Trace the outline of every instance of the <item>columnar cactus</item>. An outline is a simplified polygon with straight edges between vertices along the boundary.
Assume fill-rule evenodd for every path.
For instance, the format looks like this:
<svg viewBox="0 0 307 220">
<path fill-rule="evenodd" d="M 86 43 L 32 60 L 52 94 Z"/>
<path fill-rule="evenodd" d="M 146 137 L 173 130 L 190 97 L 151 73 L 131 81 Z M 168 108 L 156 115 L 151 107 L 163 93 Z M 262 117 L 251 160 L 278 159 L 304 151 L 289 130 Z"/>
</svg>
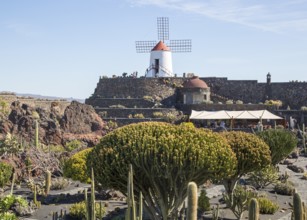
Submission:
<svg viewBox="0 0 307 220">
<path fill-rule="evenodd" d="M 11 187 L 10 195 L 11 194 L 12 196 L 13 193 L 15 181 L 16 176 L 15 171 L 12 176 Z"/>
<path fill-rule="evenodd" d="M 48 195 L 50 190 L 51 184 L 51 172 L 48 170 L 46 170 L 45 177 L 45 195 Z"/>
<path fill-rule="evenodd" d="M 91 220 L 95 220 L 96 219 L 95 206 L 95 189 L 94 176 L 94 172 L 92 167 L 91 169 L 91 205 L 90 203 L 91 211 Z"/>
<path fill-rule="evenodd" d="M 259 207 L 257 199 L 253 198 L 252 198 L 249 205 L 249 209 L 248 216 L 249 214 L 248 220 L 259 220 Z"/>
<path fill-rule="evenodd" d="M 301 200 L 300 196 L 296 191 L 293 196 L 293 208 L 294 216 L 294 220 L 303 220 L 303 209 Z"/>
<path fill-rule="evenodd" d="M 216 207 L 213 207 L 212 214 L 212 220 L 218 220 L 219 218 L 219 205 L 218 203 Z"/>
<path fill-rule="evenodd" d="M 86 220 L 90 220 L 90 210 L 88 198 L 88 190 L 86 189 L 85 188 L 84 193 L 85 200 L 86 212 L 85 214 Z"/>
<path fill-rule="evenodd" d="M 138 220 L 142 220 L 143 212 L 143 196 L 141 191 L 140 190 L 139 197 L 139 203 L 138 216 Z"/>
<path fill-rule="evenodd" d="M 133 168 L 131 164 L 130 164 L 129 168 L 128 179 L 128 188 L 127 199 L 127 203 L 128 207 L 126 213 L 126 218 L 124 219 L 131 220 L 137 220 L 136 215 L 136 209 L 134 197 L 134 192 L 133 175 Z"/>
<path fill-rule="evenodd" d="M 37 194 L 36 185 L 34 184 L 33 198 L 33 201 L 36 206 L 37 203 Z"/>
<path fill-rule="evenodd" d="M 188 185 L 188 199 L 187 216 L 187 220 L 197 220 L 197 201 L 198 197 L 197 192 L 197 186 L 195 182 L 190 182 Z"/>
<path fill-rule="evenodd" d="M 39 147 L 39 129 L 38 120 L 35 120 L 35 146 L 38 147 Z"/>
<path fill-rule="evenodd" d="M 305 124 L 303 124 L 302 131 L 302 139 L 304 151 L 304 154 L 307 155 L 306 143 L 305 130 Z"/>
</svg>

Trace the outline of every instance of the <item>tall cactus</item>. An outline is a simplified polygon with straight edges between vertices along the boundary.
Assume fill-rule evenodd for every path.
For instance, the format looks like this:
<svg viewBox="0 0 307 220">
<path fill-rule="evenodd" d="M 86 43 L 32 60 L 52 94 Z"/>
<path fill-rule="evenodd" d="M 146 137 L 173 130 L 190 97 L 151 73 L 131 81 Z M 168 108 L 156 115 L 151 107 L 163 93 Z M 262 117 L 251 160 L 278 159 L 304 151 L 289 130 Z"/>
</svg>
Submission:
<svg viewBox="0 0 307 220">
<path fill-rule="evenodd" d="M 90 205 L 91 209 L 91 220 L 95 220 L 96 219 L 95 206 L 95 190 L 94 175 L 94 171 L 92 167 L 91 169 L 91 207 Z"/>
<path fill-rule="evenodd" d="M 305 130 L 305 124 L 303 124 L 302 129 L 302 139 L 304 151 L 304 154 L 307 155 L 306 143 Z"/>
<path fill-rule="evenodd" d="M 259 220 L 259 207 L 257 199 L 253 198 L 252 198 L 249 205 L 248 220 Z"/>
<path fill-rule="evenodd" d="M 10 194 L 13 195 L 13 193 L 15 181 L 16 176 L 15 171 L 12 176 L 11 187 L 11 189 Z"/>
<path fill-rule="evenodd" d="M 51 172 L 48 170 L 46 170 L 45 177 L 45 195 L 47 196 L 49 194 L 51 185 Z"/>
<path fill-rule="evenodd" d="M 218 220 L 219 218 L 219 205 L 218 203 L 216 207 L 213 207 L 212 214 L 212 220 Z"/>
<path fill-rule="evenodd" d="M 128 205 L 126 213 L 126 218 L 124 219 L 131 220 L 137 220 L 136 213 L 136 207 L 134 197 L 134 192 L 133 175 L 133 168 L 131 163 L 129 166 L 128 180 L 128 184 L 127 203 Z"/>
<path fill-rule="evenodd" d="M 188 199 L 187 216 L 187 220 L 197 220 L 197 207 L 198 201 L 197 203 L 198 198 L 197 193 L 197 186 L 195 182 L 190 182 L 188 185 Z"/>
<path fill-rule="evenodd" d="M 90 220 L 90 210 L 88 198 L 88 192 L 87 187 L 84 191 L 85 203 L 86 209 L 85 218 L 86 220 Z"/>
<path fill-rule="evenodd" d="M 36 205 L 38 201 L 37 200 L 37 189 L 35 188 L 37 188 L 35 184 L 34 185 L 33 197 L 33 201 L 35 205 Z"/>
<path fill-rule="evenodd" d="M 300 196 L 296 191 L 293 196 L 293 208 L 294 216 L 294 220 L 303 220 L 303 208 Z"/>
<path fill-rule="evenodd" d="M 139 203 L 138 216 L 138 220 L 142 220 L 143 212 L 143 196 L 141 191 L 140 190 L 139 197 Z"/>
<path fill-rule="evenodd" d="M 38 121 L 36 118 L 35 123 L 35 145 L 38 149 L 39 145 L 39 128 Z"/>
</svg>

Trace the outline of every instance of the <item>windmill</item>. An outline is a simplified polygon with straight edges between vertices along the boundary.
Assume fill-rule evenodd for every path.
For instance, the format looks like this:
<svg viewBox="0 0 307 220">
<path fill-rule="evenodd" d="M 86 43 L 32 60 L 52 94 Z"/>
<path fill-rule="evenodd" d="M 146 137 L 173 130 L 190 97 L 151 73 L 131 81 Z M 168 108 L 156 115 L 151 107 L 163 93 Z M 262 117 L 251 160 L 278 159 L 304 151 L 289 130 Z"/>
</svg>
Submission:
<svg viewBox="0 0 307 220">
<path fill-rule="evenodd" d="M 158 41 L 136 41 L 136 49 L 137 53 L 150 53 L 150 64 L 146 71 L 145 76 L 148 77 L 170 77 L 174 76 L 172 65 L 172 52 L 191 52 L 191 40 L 187 39 L 181 40 L 169 40 L 169 19 L 166 17 L 158 17 L 157 19 Z"/>
</svg>

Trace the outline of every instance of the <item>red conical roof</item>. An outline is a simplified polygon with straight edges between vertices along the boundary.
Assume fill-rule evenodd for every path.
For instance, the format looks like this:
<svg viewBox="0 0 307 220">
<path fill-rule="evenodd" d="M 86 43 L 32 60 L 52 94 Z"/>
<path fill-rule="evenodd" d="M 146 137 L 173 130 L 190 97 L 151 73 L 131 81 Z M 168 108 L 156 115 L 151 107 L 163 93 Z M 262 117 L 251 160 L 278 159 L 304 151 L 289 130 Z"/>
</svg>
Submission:
<svg viewBox="0 0 307 220">
<path fill-rule="evenodd" d="M 161 41 L 160 40 L 152 50 L 153 51 L 170 51 L 170 49 Z"/>
</svg>

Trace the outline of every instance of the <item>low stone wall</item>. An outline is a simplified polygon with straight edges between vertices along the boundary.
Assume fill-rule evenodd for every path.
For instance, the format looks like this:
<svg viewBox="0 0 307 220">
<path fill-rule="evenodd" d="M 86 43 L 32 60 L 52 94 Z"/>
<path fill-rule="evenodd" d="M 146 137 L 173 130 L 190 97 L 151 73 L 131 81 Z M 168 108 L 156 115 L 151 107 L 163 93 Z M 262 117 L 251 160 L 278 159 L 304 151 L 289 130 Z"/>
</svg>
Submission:
<svg viewBox="0 0 307 220">
<path fill-rule="evenodd" d="M 145 100 L 142 98 L 90 98 L 86 100 L 86 104 L 88 103 L 94 107 L 95 108 L 108 108 L 111 106 L 117 105 L 121 105 L 127 108 L 150 108 L 154 107 L 154 103 L 150 101 Z"/>
<path fill-rule="evenodd" d="M 153 116 L 154 112 L 160 112 L 166 114 L 169 112 L 176 111 L 176 109 L 170 108 L 126 108 L 122 109 L 112 108 L 95 108 L 96 112 L 104 119 L 105 118 L 128 118 L 129 115 L 133 116 L 136 114 L 144 114 L 142 115 L 146 118 L 154 118 Z"/>
<path fill-rule="evenodd" d="M 138 123 L 142 122 L 153 121 L 163 122 L 164 121 L 163 119 L 153 118 L 138 119 L 132 118 L 133 119 L 125 118 L 122 118 L 118 119 L 103 119 L 108 122 L 108 121 L 112 121 L 117 123 L 118 126 L 122 126 L 134 123 Z"/>
</svg>

